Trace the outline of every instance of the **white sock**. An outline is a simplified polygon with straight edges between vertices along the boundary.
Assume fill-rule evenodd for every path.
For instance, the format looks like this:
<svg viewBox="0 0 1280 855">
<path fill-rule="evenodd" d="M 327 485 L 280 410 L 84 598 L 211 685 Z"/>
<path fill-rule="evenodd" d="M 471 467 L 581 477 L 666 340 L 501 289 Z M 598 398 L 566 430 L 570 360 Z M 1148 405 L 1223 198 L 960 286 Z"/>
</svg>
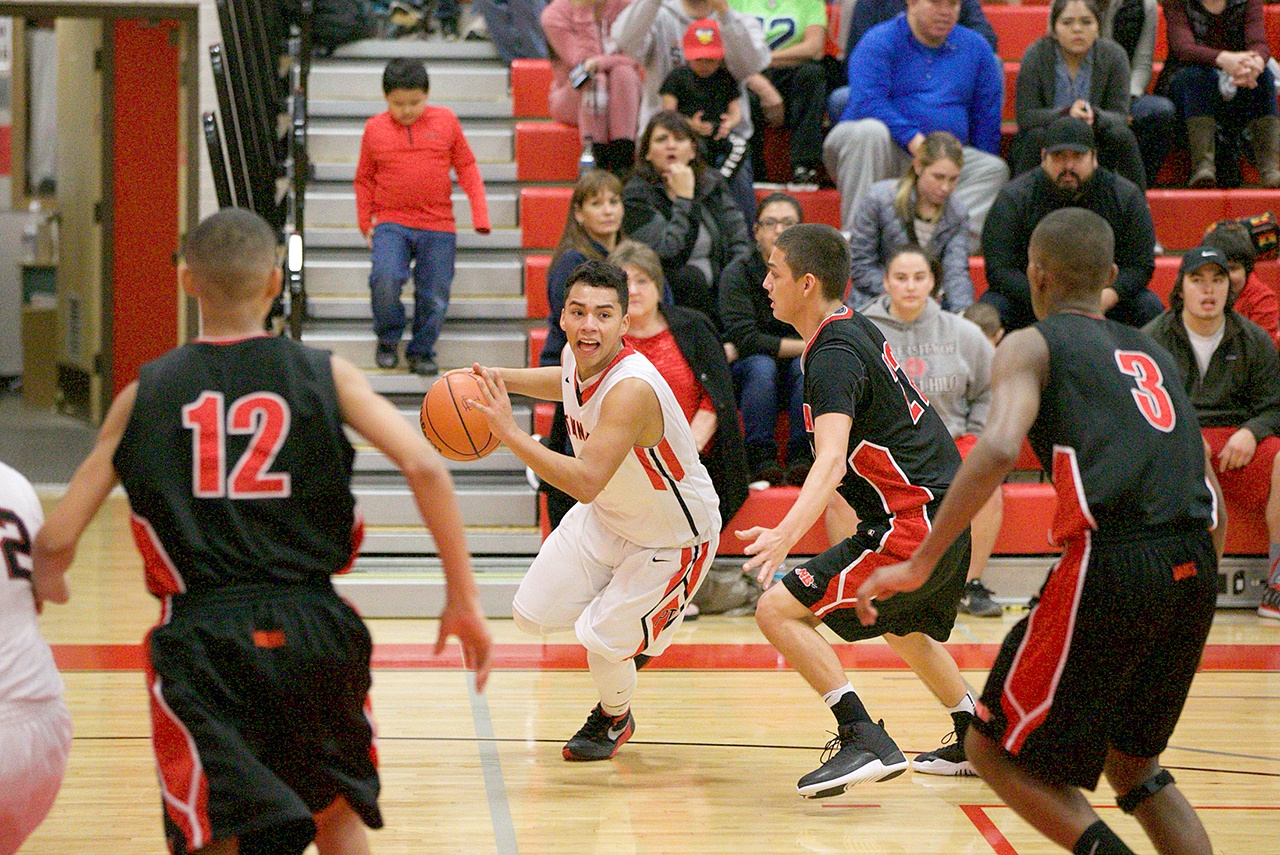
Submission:
<svg viewBox="0 0 1280 855">
<path fill-rule="evenodd" d="M 847 682 L 846 684 L 823 695 L 823 701 L 829 707 L 834 707 L 845 694 L 854 691 L 850 682 Z"/>
<path fill-rule="evenodd" d="M 970 691 L 966 691 L 965 695 L 962 698 L 957 704 L 948 708 L 949 713 L 965 712 L 972 715 L 976 712 L 975 699 Z"/>
<path fill-rule="evenodd" d="M 634 661 L 630 659 L 619 662 L 612 662 L 601 655 L 589 650 L 587 656 L 589 671 L 600 693 L 602 710 L 613 717 L 627 712 L 637 684 L 637 676 Z"/>
</svg>

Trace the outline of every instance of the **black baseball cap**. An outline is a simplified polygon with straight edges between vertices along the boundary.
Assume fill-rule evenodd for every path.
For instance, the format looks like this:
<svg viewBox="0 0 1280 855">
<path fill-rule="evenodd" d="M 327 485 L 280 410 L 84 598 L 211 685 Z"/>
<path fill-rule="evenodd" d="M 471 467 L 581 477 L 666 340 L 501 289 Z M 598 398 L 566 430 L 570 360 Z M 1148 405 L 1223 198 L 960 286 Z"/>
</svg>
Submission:
<svg viewBox="0 0 1280 855">
<path fill-rule="evenodd" d="M 1211 264 L 1219 266 L 1223 273 L 1229 273 L 1229 262 L 1226 254 L 1220 248 L 1208 246 L 1200 246 L 1187 251 L 1183 256 L 1179 274 L 1187 274 L 1195 271 L 1206 265 Z"/>
<path fill-rule="evenodd" d="M 1049 153 L 1066 150 L 1084 153 L 1096 148 L 1093 131 L 1089 124 L 1083 120 L 1072 116 L 1063 116 L 1054 120 L 1047 129 L 1044 139 L 1043 150 Z"/>
</svg>

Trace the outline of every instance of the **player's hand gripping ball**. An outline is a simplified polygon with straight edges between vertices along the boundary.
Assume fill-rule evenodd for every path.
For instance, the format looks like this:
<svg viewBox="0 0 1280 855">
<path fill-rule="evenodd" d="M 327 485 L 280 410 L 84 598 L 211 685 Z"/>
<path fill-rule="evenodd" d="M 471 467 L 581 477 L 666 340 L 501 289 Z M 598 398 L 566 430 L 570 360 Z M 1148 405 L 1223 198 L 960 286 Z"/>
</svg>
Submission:
<svg viewBox="0 0 1280 855">
<path fill-rule="evenodd" d="M 465 401 L 469 399 L 483 400 L 479 386 L 479 378 L 467 372 L 447 373 L 436 380 L 424 398 L 420 412 L 420 425 L 425 436 L 444 457 L 457 461 L 473 461 L 484 457 L 497 448 L 500 443 L 490 430 L 484 414 L 478 410 L 467 408 Z"/>
</svg>

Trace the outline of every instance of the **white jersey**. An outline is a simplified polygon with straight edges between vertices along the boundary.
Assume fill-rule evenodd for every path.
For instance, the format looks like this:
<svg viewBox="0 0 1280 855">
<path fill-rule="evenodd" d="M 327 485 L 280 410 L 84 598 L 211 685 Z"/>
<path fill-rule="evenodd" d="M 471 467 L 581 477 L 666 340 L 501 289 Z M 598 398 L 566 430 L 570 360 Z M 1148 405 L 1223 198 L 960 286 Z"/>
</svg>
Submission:
<svg viewBox="0 0 1280 855">
<path fill-rule="evenodd" d="M 608 367 L 585 383 L 579 383 L 572 348 L 565 347 L 562 357 L 563 396 L 568 430 L 575 453 L 580 453 L 584 442 L 598 423 L 602 401 L 616 384 L 625 379 L 639 378 L 652 387 L 661 406 L 664 425 L 663 438 L 653 447 L 635 447 L 592 503 L 603 526 L 626 540 L 652 548 L 681 546 L 709 541 L 720 530 L 719 501 L 708 472 L 700 460 L 690 427 L 668 384 L 649 360 L 626 344 Z"/>
<path fill-rule="evenodd" d="M 41 505 L 32 487 L 25 477 L 7 465 L 0 463 L 0 705 L 15 702 L 39 701 L 62 697 L 63 683 L 55 665 L 51 650 L 39 632 L 31 583 L 31 544 L 44 519 Z"/>
</svg>

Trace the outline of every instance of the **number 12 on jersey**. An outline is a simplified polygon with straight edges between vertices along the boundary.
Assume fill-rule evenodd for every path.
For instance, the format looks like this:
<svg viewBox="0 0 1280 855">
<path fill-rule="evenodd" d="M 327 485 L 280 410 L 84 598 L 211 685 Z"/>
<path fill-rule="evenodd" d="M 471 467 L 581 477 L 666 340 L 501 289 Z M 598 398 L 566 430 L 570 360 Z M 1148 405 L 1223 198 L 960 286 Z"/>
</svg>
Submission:
<svg viewBox="0 0 1280 855">
<path fill-rule="evenodd" d="M 255 392 L 238 398 L 227 408 L 221 392 L 204 391 L 197 400 L 182 407 L 183 426 L 192 431 L 192 477 L 193 495 L 198 498 L 260 499 L 288 497 L 291 493 L 291 476 L 287 473 L 273 473 L 269 471 L 288 435 L 291 419 L 289 405 L 281 396 L 268 392 Z M 226 470 L 228 434 L 251 434 L 248 445 L 228 474 Z"/>
</svg>

